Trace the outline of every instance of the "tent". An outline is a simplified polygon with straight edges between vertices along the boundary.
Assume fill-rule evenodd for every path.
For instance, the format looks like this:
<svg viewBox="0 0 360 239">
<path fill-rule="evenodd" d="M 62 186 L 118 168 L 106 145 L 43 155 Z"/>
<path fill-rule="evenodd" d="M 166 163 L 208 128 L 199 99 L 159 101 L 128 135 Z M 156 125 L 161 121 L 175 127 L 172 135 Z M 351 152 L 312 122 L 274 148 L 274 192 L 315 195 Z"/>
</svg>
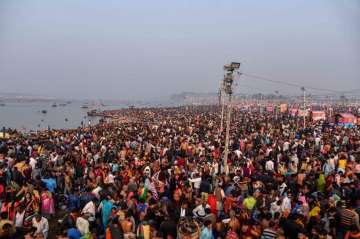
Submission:
<svg viewBox="0 0 360 239">
<path fill-rule="evenodd" d="M 322 120 L 326 120 L 326 115 L 325 111 L 312 111 L 312 114 L 311 114 L 313 122 Z"/>
<path fill-rule="evenodd" d="M 350 113 L 338 113 L 340 114 L 336 114 L 336 117 L 335 115 L 337 125 L 347 127 L 354 127 L 356 125 L 357 121 L 357 117 Z"/>
</svg>

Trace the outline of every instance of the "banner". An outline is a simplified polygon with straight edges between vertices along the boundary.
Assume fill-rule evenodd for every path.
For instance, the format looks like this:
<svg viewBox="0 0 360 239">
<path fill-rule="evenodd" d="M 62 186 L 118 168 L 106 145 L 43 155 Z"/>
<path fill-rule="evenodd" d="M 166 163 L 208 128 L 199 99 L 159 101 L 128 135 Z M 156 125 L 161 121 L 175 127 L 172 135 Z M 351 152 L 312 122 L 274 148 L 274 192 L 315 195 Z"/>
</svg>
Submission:
<svg viewBox="0 0 360 239">
<path fill-rule="evenodd" d="M 307 116 L 306 117 L 309 115 L 309 111 L 307 110 L 298 110 L 298 116 L 301 117 Z"/>
<path fill-rule="evenodd" d="M 294 108 L 293 108 L 291 109 L 290 110 L 290 115 L 294 117 L 298 114 L 298 109 Z"/>
<path fill-rule="evenodd" d="M 324 111 L 313 111 L 312 114 L 312 119 L 313 121 L 326 120 L 326 115 Z"/>
<path fill-rule="evenodd" d="M 274 112 L 274 106 L 267 106 L 266 108 L 267 112 Z"/>
<path fill-rule="evenodd" d="M 283 113 L 287 111 L 287 104 L 280 104 L 280 112 Z"/>
</svg>

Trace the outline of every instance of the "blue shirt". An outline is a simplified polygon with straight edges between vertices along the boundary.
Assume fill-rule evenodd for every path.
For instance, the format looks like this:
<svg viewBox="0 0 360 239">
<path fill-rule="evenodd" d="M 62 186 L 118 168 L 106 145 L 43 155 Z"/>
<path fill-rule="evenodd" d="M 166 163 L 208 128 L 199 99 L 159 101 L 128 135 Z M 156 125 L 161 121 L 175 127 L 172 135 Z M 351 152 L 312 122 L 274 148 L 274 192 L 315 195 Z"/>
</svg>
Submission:
<svg viewBox="0 0 360 239">
<path fill-rule="evenodd" d="M 67 237 L 70 239 L 77 239 L 81 238 L 82 235 L 81 234 L 76 228 L 70 228 L 67 233 Z"/>
<path fill-rule="evenodd" d="M 211 230 L 209 230 L 206 226 L 202 231 L 200 237 L 200 239 L 214 239 L 214 237 Z"/>
<path fill-rule="evenodd" d="M 46 179 L 42 179 L 42 182 L 44 182 L 46 186 L 46 187 L 50 192 L 54 193 L 57 186 L 56 184 L 56 180 L 53 178 L 50 178 Z"/>
<path fill-rule="evenodd" d="M 75 209 L 79 210 L 80 208 L 80 197 L 76 195 L 72 194 L 70 196 L 69 194 L 68 201 L 68 210 L 71 211 L 74 209 Z"/>
</svg>

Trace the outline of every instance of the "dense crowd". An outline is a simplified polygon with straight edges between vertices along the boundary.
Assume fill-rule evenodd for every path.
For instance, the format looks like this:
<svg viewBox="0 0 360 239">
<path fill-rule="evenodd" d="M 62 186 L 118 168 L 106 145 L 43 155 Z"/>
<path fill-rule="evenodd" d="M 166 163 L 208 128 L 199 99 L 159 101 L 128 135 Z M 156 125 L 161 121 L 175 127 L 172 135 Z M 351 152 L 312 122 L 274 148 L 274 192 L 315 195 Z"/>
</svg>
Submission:
<svg viewBox="0 0 360 239">
<path fill-rule="evenodd" d="M 359 213 L 360 209 L 360 133 L 358 128 L 345 128 L 332 125 L 307 122 L 307 128 L 302 128 L 302 120 L 285 113 L 275 114 L 234 110 L 230 132 L 229 174 L 225 174 L 223 159 L 225 133 L 219 131 L 220 120 L 218 107 L 212 106 L 188 107 L 119 110 L 118 114 L 129 119 L 121 122 L 103 123 L 96 126 L 71 130 L 55 130 L 29 135 L 12 132 L 15 137 L 0 141 L 0 201 L 1 207 L 0 238 L 59 238 L 80 239 L 103 238 L 178 239 L 185 238 L 218 239 L 333 238 L 360 239 Z"/>
</svg>

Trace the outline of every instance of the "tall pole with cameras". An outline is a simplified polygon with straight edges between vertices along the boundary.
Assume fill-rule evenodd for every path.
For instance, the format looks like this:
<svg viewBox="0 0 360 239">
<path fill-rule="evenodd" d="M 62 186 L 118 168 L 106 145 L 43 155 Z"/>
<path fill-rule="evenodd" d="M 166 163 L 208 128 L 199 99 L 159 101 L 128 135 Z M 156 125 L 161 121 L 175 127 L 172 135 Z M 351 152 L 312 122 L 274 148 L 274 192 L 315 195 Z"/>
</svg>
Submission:
<svg viewBox="0 0 360 239">
<path fill-rule="evenodd" d="M 280 92 L 276 90 L 275 92 L 276 96 L 275 105 L 274 110 L 275 108 L 275 120 L 277 121 L 278 116 L 277 113 L 277 102 L 279 93 Z"/>
<path fill-rule="evenodd" d="M 231 103 L 233 91 L 232 87 L 233 83 L 233 74 L 235 70 L 239 69 L 241 63 L 233 62 L 231 64 L 223 66 L 226 73 L 225 72 L 224 83 L 224 90 L 227 95 L 228 95 L 228 108 L 227 106 L 228 112 L 227 110 L 226 127 L 225 145 L 224 154 L 224 167 L 226 175 L 230 174 L 229 173 L 228 160 L 229 149 L 230 131 L 231 110 L 231 106 L 232 102 Z"/>
<path fill-rule="evenodd" d="M 223 126 L 224 110 L 224 105 L 225 101 L 224 94 L 224 81 L 222 81 L 221 84 L 219 91 L 219 98 L 220 96 L 219 102 L 220 100 L 219 104 L 221 105 L 221 114 L 220 119 L 221 117 L 220 129 L 220 133 L 224 132 L 223 131 Z"/>
<path fill-rule="evenodd" d="M 306 91 L 305 87 L 301 87 L 301 89 L 303 92 L 303 111 L 304 109 L 303 116 L 303 128 L 307 127 L 306 126 L 306 113 L 307 115 L 306 108 Z"/>
</svg>

